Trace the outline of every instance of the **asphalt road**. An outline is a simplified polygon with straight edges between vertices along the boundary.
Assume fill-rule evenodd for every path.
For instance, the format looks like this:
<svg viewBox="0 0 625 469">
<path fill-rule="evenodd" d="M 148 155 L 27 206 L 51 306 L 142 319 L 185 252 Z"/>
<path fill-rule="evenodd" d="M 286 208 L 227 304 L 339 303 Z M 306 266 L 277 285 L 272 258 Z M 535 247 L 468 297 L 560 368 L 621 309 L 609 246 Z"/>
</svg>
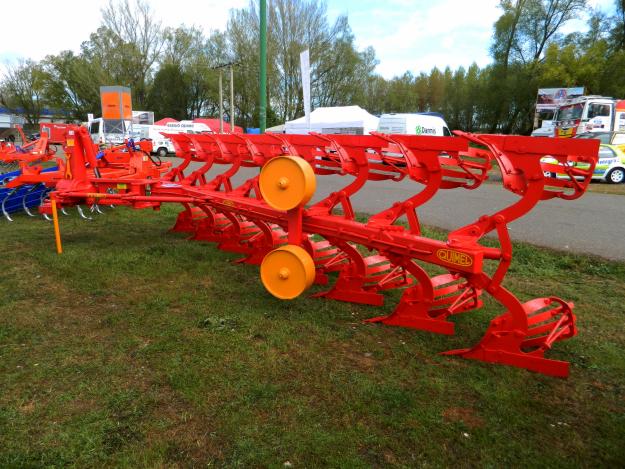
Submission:
<svg viewBox="0 0 625 469">
<path fill-rule="evenodd" d="M 513 240 L 524 241 L 537 245 L 568 251 L 593 254 L 613 260 L 625 260 L 625 196 L 587 193 L 579 199 L 571 201 L 553 199 L 541 202 L 530 213 L 508 226 Z M 500 183 L 487 183 L 475 190 L 454 189 L 450 190 L 439 190 L 434 198 L 418 210 L 418 215 L 423 224 L 450 230 L 469 224 L 484 214 L 491 214 L 513 203 L 518 197 L 504 189 Z M 417 192 L 418 184 L 409 180 L 398 182 L 386 181 L 370 182 L 352 199 L 354 210 L 365 213 L 376 213 L 390 206 L 395 202 L 406 199 Z M 313 202 L 347 185 L 349 181 L 348 176 L 326 176 L 317 178 L 317 189 Z M 239 183 L 259 172 L 255 169 L 244 168 L 234 177 L 234 182 Z M 214 168 L 208 175 L 218 174 Z"/>
</svg>

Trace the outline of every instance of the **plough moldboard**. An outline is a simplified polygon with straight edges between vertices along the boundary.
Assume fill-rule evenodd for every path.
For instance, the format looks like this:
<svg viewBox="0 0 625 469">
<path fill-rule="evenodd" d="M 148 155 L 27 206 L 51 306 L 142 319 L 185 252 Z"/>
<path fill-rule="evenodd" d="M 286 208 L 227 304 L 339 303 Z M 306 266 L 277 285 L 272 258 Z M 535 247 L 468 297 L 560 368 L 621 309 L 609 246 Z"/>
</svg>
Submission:
<svg viewBox="0 0 625 469">
<path fill-rule="evenodd" d="M 191 239 L 214 242 L 221 249 L 243 255 L 239 262 L 260 265 L 261 280 L 269 292 L 281 299 L 294 299 L 314 283 L 329 286 L 316 296 L 372 305 L 383 305 L 385 290 L 402 289 L 402 295 L 394 311 L 368 321 L 447 334 L 455 332 L 451 316 L 480 308 L 483 294 L 488 294 L 500 304 L 503 312 L 492 321 L 481 342 L 470 348 L 445 353 L 519 367 L 554 376 L 568 376 L 569 363 L 544 357 L 555 342 L 574 336 L 577 332 L 571 304 L 552 296 L 521 302 L 501 284 L 512 261 L 512 245 L 507 226 L 530 211 L 540 201 L 552 198 L 575 199 L 585 192 L 596 164 L 599 144 L 596 140 L 562 140 L 456 132 L 456 137 L 436 137 L 376 134 L 364 136 L 330 135 L 297 135 L 185 134 L 165 135 L 173 141 L 182 164 L 162 172 L 139 154 L 129 154 L 128 164 L 133 170 L 121 176 L 94 174 L 84 168 L 95 164 L 86 144 L 73 146 L 70 153 L 71 177 L 58 181 L 49 201 L 40 208 L 44 213 L 75 204 L 111 204 L 154 209 L 167 202 L 184 206 L 172 230 L 191 234 Z M 472 190 L 484 183 L 495 160 L 500 168 L 504 188 L 520 197 L 512 205 L 450 232 L 446 242 L 423 236 L 417 211 L 441 189 Z M 366 188 L 368 181 L 400 181 L 408 178 L 415 182 L 415 194 L 360 222 L 355 216 L 350 198 Z M 331 175 L 345 176 L 345 187 L 306 207 L 316 190 L 316 179 Z M 232 177 L 244 167 L 260 168 L 259 174 L 234 187 Z M 492 231 L 500 243 L 498 247 L 484 247 L 479 240 Z M 422 266 L 431 263 L 447 271 L 431 277 Z M 224 168 L 216 177 L 207 177 L 209 169 Z M 488 263 L 493 265 L 491 276 L 483 269 Z"/>
</svg>

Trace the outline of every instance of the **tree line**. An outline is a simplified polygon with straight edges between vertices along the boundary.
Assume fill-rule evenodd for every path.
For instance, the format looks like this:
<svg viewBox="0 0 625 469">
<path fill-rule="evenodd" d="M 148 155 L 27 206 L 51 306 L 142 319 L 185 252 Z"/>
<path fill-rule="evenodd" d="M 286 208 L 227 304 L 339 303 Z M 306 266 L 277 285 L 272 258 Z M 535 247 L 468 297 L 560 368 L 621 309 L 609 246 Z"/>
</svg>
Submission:
<svg viewBox="0 0 625 469">
<path fill-rule="evenodd" d="M 528 133 L 532 130 L 537 89 L 542 87 L 585 86 L 588 93 L 625 98 L 625 0 L 616 0 L 613 14 L 590 9 L 586 0 L 500 0 L 501 15 L 493 26 L 490 64 L 484 67 L 473 64 L 468 67 L 437 69 L 415 75 L 408 71 L 389 80 L 376 73 L 377 58 L 374 48 L 358 49 L 346 15 L 330 22 L 325 2 L 317 0 L 269 0 L 268 5 L 268 126 L 279 124 L 303 114 L 299 54 L 310 48 L 312 107 L 358 104 L 372 113 L 436 111 L 443 114 L 451 128 L 473 131 L 512 133 Z M 205 32 L 195 27 L 165 28 L 145 0 L 111 0 L 102 11 L 101 26 L 81 44 L 79 52 L 66 50 L 38 61 L 27 59 L 8 66 L 0 83 L 0 104 L 11 110 L 21 110 L 29 125 L 36 126 L 45 107 L 65 110 L 68 120 L 84 121 L 88 113 L 100 111 L 99 86 L 104 85 L 129 86 L 132 90 L 134 109 L 153 110 L 156 116 L 182 119 L 217 115 L 219 107 L 218 67 L 234 62 L 234 103 L 229 102 L 229 93 L 224 93 L 226 120 L 233 111 L 238 125 L 258 127 L 259 17 L 257 4 L 252 0 L 247 8 L 231 10 L 226 27 L 220 31 Z M 563 34 L 564 27 L 574 19 L 587 18 L 588 31 Z M 223 84 L 229 85 L 226 74 Z"/>
</svg>

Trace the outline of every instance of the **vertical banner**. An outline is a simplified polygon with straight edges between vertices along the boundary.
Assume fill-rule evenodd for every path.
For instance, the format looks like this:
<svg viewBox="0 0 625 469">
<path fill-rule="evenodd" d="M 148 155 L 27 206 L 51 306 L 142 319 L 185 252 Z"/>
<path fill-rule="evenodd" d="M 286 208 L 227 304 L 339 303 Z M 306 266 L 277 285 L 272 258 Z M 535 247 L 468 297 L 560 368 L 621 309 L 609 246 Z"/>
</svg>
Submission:
<svg viewBox="0 0 625 469">
<path fill-rule="evenodd" d="M 301 71 L 305 117 L 308 131 L 310 132 L 310 114 L 311 110 L 310 97 L 310 71 L 309 50 L 307 49 L 300 54 Z"/>
</svg>

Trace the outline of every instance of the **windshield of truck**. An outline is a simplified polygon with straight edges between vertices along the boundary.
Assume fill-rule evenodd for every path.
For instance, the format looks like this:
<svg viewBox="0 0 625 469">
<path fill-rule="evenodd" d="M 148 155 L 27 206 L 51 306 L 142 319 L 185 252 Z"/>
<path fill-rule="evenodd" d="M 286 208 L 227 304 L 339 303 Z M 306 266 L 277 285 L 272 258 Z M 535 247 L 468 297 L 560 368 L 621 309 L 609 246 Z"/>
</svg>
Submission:
<svg viewBox="0 0 625 469">
<path fill-rule="evenodd" d="M 557 115 L 557 121 L 570 120 L 577 120 L 581 118 L 583 111 L 583 104 L 579 102 L 579 104 L 564 106 L 559 109 Z"/>
<path fill-rule="evenodd" d="M 111 134 L 125 134 L 125 125 L 124 120 L 112 119 L 108 119 L 104 121 L 104 133 Z"/>
</svg>

